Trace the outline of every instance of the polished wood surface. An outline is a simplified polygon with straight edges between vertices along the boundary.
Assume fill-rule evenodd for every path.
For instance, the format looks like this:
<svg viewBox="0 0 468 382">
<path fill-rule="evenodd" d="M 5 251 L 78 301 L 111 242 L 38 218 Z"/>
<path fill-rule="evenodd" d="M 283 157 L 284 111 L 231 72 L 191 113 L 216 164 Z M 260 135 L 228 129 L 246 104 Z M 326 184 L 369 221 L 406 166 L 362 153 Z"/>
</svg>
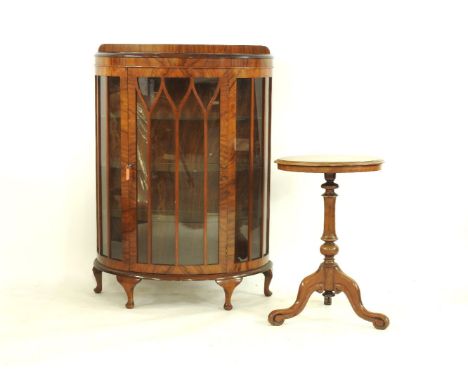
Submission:
<svg viewBox="0 0 468 382">
<path fill-rule="evenodd" d="M 117 276 L 117 280 L 123 287 L 127 295 L 128 299 L 126 307 L 130 309 L 134 308 L 133 291 L 138 282 L 143 279 L 171 281 L 194 281 L 213 280 L 225 290 L 225 297 L 224 310 L 232 310 L 233 307 L 231 301 L 232 294 L 236 286 L 242 281 L 243 277 L 251 276 L 256 274 L 263 273 L 264 277 L 264 295 L 268 297 L 273 295 L 269 288 L 273 276 L 272 269 L 273 263 L 271 261 L 259 268 L 242 272 L 210 274 L 171 274 L 165 273 L 159 274 L 125 271 L 109 268 L 95 260 L 93 268 L 93 273 L 96 279 L 97 287 L 93 290 L 97 293 L 101 293 L 102 289 L 102 271 Z"/>
<path fill-rule="evenodd" d="M 121 284 L 125 291 L 127 295 L 128 300 L 126 304 L 126 308 L 129 309 L 133 309 L 134 307 L 134 301 L 133 292 L 135 287 L 141 280 L 140 278 L 124 276 L 122 275 L 117 275 L 116 277 L 117 281 Z"/>
<path fill-rule="evenodd" d="M 116 259 L 101 252 L 108 235 L 104 238 L 99 228 L 112 217 L 98 213 L 98 251 L 95 276 L 98 285 L 99 271 L 120 275 L 126 293 L 133 296 L 132 278 L 176 280 L 220 280 L 260 273 L 265 275 L 264 293 L 268 296 L 272 272 L 268 255 L 269 177 L 269 161 L 265 158 L 266 170 L 260 178 L 256 174 L 258 157 L 270 158 L 270 135 L 272 57 L 267 47 L 238 45 L 226 46 L 217 45 L 103 44 L 96 55 L 96 76 L 118 77 L 120 81 L 120 172 L 121 192 L 119 200 L 113 192 L 113 207 L 121 207 L 122 259 Z M 244 189 L 236 191 L 236 179 L 239 175 L 236 157 L 242 154 L 236 143 L 237 122 L 244 118 L 250 118 L 249 181 Z M 236 248 L 236 216 L 240 215 L 235 202 L 244 198 L 252 200 L 247 210 L 250 225 L 245 234 L 248 242 L 245 259 L 241 260 Z M 237 104 L 239 79 L 247 79 L 253 85 L 258 78 L 263 81 L 262 95 L 258 94 L 258 86 L 249 88 L 249 115 L 239 115 Z M 145 161 L 144 177 L 138 167 L 139 157 L 138 123 L 146 123 Z M 151 94 L 143 93 L 139 81 L 143 79 L 157 79 L 161 85 Z M 146 257 L 139 258 L 142 215 L 148 232 L 158 232 L 146 235 Z M 215 80 L 215 93 L 205 94 L 196 79 Z M 218 149 L 210 137 L 215 118 L 219 118 Z M 262 208 L 255 208 L 253 187 L 261 188 Z M 208 235 L 213 226 L 207 223 L 213 214 L 218 214 L 217 234 Z M 137 183 L 144 178 L 147 186 L 147 196 L 144 202 Z M 263 235 L 266 239 L 252 254 L 251 243 Z M 165 247 L 161 239 L 174 236 L 174 245 Z M 98 200 L 105 187 L 98 179 L 97 186 Z M 258 219 L 257 214 L 263 219 L 259 227 L 252 227 L 252 220 Z M 261 104 L 263 109 L 258 109 L 259 118 L 254 120 L 251 113 Z M 263 135 L 257 130 L 259 123 L 268 124 Z M 96 117 L 98 144 L 101 119 Z M 218 261 L 213 260 L 213 246 L 217 246 Z M 99 111 L 99 90 L 97 86 L 96 115 Z M 191 253 L 200 253 L 200 260 L 193 261 Z M 164 145 L 174 145 L 174 149 L 164 150 Z M 169 223 L 161 226 L 160 219 L 166 219 Z M 170 137 L 166 134 L 172 127 L 174 131 Z M 268 99 L 263 95 L 268 86 Z M 97 145 L 97 157 L 102 156 Z M 212 176 L 217 171 L 218 180 Z M 115 116 L 107 115 L 107 121 Z M 216 244 L 211 244 L 216 236 Z"/>
<path fill-rule="evenodd" d="M 173 281 L 197 281 L 214 280 L 229 277 L 245 277 L 263 273 L 268 287 L 271 281 L 269 271 L 272 270 L 273 264 L 271 261 L 257 268 L 249 270 L 237 272 L 225 273 L 199 274 L 192 274 L 188 273 L 182 274 L 158 273 L 149 273 L 129 271 L 125 271 L 111 268 L 104 265 L 96 259 L 94 262 L 93 267 L 98 271 L 99 271 L 115 275 L 119 275 L 150 280 Z"/>
<path fill-rule="evenodd" d="M 97 268 L 94 265 L 92 269 L 95 278 L 96 280 L 96 284 L 97 284 L 93 291 L 96 293 L 101 293 L 102 291 L 102 271 Z"/>
<path fill-rule="evenodd" d="M 224 309 L 230 311 L 228 310 L 232 310 L 231 297 L 234 290 L 242 281 L 242 277 L 229 277 L 231 278 L 216 279 L 216 283 L 221 286 L 224 290 L 225 294 L 225 298 Z"/>
<path fill-rule="evenodd" d="M 303 156 L 294 156 L 277 159 L 274 163 L 288 165 L 294 165 L 312 167 L 345 166 L 356 166 L 375 165 L 382 164 L 383 160 L 379 158 L 368 156 L 356 156 L 334 155 L 307 155 Z"/>
<path fill-rule="evenodd" d="M 328 155 L 307 155 L 303 156 L 296 156 L 277 159 L 275 162 L 280 170 L 296 172 L 330 173 L 368 172 L 380 170 L 383 160 L 379 158 L 367 156 L 350 156 Z"/>
<path fill-rule="evenodd" d="M 100 53 L 115 53 L 124 55 L 134 53 L 167 53 L 190 54 L 236 54 L 247 55 L 251 54 L 256 55 L 269 55 L 270 53 L 269 49 L 265 46 L 251 45 L 229 45 L 175 44 L 102 44 L 97 51 Z"/>
<path fill-rule="evenodd" d="M 185 45 L 155 44 L 105 44 L 100 47 L 95 60 L 97 68 L 117 68 L 121 67 L 134 68 L 152 67 L 157 68 L 170 68 L 174 70 L 179 70 L 183 68 L 197 68 L 204 69 L 225 68 L 229 69 L 238 68 L 257 68 L 266 69 L 272 67 L 272 57 L 267 47 L 261 46 L 237 45 Z"/>
<path fill-rule="evenodd" d="M 98 70 L 110 68 L 142 68 L 149 67 L 174 69 L 175 73 L 181 73 L 190 68 L 197 69 L 212 69 L 216 68 L 221 69 L 250 69 L 258 72 L 264 70 L 271 73 L 272 63 L 272 59 L 264 57 L 260 58 L 252 58 L 252 56 L 227 56 L 215 57 L 211 55 L 203 57 L 196 56 L 182 57 L 174 55 L 162 57 L 159 55 L 153 56 L 112 56 L 96 56 L 95 63 Z M 244 77 L 248 78 L 248 74 L 245 70 Z"/>
<path fill-rule="evenodd" d="M 264 290 L 264 295 L 267 296 L 267 297 L 272 295 L 272 293 L 269 288 L 273 276 L 272 271 L 270 268 L 269 270 L 268 270 L 264 272 L 263 273 L 265 277 Z"/>
<path fill-rule="evenodd" d="M 325 242 L 320 247 L 321 254 L 324 255 L 324 260 L 317 271 L 303 279 L 300 285 L 296 300 L 289 308 L 275 310 L 270 313 L 268 317 L 269 322 L 275 326 L 282 325 L 285 319 L 291 318 L 299 314 L 305 307 L 311 295 L 315 292 L 322 293 L 324 298 L 324 305 L 331 305 L 333 297 L 340 292 L 344 292 L 350 302 L 353 309 L 358 316 L 368 321 L 372 322 L 376 329 L 384 329 L 388 327 L 389 323 L 388 317 L 382 314 L 368 311 L 363 305 L 361 298 L 360 290 L 356 282 L 344 273 L 335 262 L 334 258 L 338 253 L 339 249 L 335 242 L 338 239 L 335 230 L 335 208 L 337 195 L 334 190 L 339 187 L 335 182 L 336 173 L 324 173 L 326 182 L 321 187 L 326 190 L 323 195 L 324 201 L 324 228 L 321 240 Z M 300 161 L 302 166 L 307 165 L 309 162 Z M 348 166 L 360 166 L 360 163 Z M 311 163 L 316 163 L 319 161 L 315 160 Z M 329 164 L 335 162 L 326 162 Z"/>
</svg>

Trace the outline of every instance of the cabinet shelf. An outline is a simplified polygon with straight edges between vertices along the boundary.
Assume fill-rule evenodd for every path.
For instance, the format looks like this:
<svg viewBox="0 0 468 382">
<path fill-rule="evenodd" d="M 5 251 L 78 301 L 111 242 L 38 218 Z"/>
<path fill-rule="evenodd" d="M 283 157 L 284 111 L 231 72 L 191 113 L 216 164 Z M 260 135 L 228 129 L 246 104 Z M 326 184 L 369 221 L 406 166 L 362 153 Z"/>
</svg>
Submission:
<svg viewBox="0 0 468 382">
<path fill-rule="evenodd" d="M 178 118 L 179 122 L 192 122 L 203 123 L 204 119 L 199 117 L 195 118 L 188 117 L 184 118 Z M 176 119 L 172 118 L 157 118 L 153 116 L 152 115 L 151 120 L 152 121 L 157 121 L 161 122 L 174 124 Z M 209 122 L 216 122 L 220 120 L 219 117 L 215 117 L 217 118 L 207 118 L 208 123 Z"/>
<path fill-rule="evenodd" d="M 163 164 L 159 163 L 151 169 L 153 173 L 164 172 L 175 172 L 175 163 L 165 163 Z M 195 168 L 191 164 L 187 164 L 187 168 L 185 168 L 183 163 L 179 160 L 179 172 L 187 172 L 194 173 L 203 173 L 204 169 L 203 164 L 199 165 Z M 210 172 L 219 171 L 219 164 L 212 163 L 208 163 L 207 169 L 209 173 Z"/>
</svg>

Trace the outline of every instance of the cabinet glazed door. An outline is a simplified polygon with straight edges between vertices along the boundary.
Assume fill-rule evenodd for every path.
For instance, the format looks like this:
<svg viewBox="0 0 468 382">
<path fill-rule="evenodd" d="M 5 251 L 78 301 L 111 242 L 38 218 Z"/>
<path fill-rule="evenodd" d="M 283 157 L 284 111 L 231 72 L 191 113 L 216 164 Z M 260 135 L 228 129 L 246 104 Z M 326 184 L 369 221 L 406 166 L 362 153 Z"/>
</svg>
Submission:
<svg viewBox="0 0 468 382">
<path fill-rule="evenodd" d="M 143 272 L 183 274 L 198 273 L 216 273 L 225 271 L 224 257 L 220 255 L 220 194 L 219 190 L 220 170 L 220 133 L 221 129 L 220 114 L 221 95 L 219 78 L 192 73 L 170 75 L 167 70 L 143 69 L 129 69 L 129 156 L 135 167 L 130 199 L 132 204 L 134 228 L 131 237 L 131 270 Z"/>
<path fill-rule="evenodd" d="M 96 78 L 96 155 L 97 217 L 97 247 L 99 260 L 104 264 L 120 269 L 128 269 L 127 255 L 124 246 L 125 239 L 123 229 L 125 190 L 125 173 L 124 168 L 127 160 L 128 146 L 126 139 L 127 115 L 126 100 L 127 94 L 125 70 L 103 70 Z"/>
</svg>

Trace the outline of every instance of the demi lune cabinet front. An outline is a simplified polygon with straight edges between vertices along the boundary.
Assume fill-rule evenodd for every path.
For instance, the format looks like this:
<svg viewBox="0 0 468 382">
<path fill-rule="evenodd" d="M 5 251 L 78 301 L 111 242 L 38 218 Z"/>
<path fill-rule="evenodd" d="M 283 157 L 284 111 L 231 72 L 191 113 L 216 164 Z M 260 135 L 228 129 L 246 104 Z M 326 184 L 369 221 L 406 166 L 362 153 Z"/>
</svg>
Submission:
<svg viewBox="0 0 468 382">
<path fill-rule="evenodd" d="M 265 294 L 269 295 L 268 285 L 271 279 L 271 263 L 268 258 L 271 77 L 270 71 L 228 69 L 200 69 L 130 68 L 97 71 L 96 82 L 97 210 L 98 254 L 94 269 L 100 291 L 101 271 L 115 274 L 127 293 L 128 299 L 127 307 L 133 307 L 133 288 L 141 278 L 180 280 L 200 280 L 213 279 L 224 288 L 226 294 L 225 309 L 231 309 L 231 292 L 244 276 L 257 273 L 265 273 Z"/>
</svg>

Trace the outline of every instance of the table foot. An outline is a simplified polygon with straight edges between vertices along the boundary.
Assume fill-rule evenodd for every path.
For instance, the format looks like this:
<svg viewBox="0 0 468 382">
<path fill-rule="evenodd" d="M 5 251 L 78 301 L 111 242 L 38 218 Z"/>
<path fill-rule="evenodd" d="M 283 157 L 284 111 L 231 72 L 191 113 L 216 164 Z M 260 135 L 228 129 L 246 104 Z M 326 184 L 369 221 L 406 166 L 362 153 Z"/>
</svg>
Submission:
<svg viewBox="0 0 468 382">
<path fill-rule="evenodd" d="M 372 322 L 374 327 L 381 330 L 386 329 L 389 325 L 389 318 L 383 314 L 371 312 L 364 307 L 361 298 L 360 288 L 356 282 L 337 267 L 335 268 L 335 285 L 336 289 L 344 292 L 348 299 L 354 311 L 357 315 L 365 320 Z"/>
<path fill-rule="evenodd" d="M 282 325 L 285 319 L 291 318 L 299 314 L 304 308 L 313 292 L 317 291 L 322 293 L 323 289 L 323 268 L 321 267 L 316 272 L 304 278 L 300 285 L 296 300 L 292 306 L 286 309 L 273 310 L 267 318 L 271 325 L 278 326 Z"/>
</svg>

